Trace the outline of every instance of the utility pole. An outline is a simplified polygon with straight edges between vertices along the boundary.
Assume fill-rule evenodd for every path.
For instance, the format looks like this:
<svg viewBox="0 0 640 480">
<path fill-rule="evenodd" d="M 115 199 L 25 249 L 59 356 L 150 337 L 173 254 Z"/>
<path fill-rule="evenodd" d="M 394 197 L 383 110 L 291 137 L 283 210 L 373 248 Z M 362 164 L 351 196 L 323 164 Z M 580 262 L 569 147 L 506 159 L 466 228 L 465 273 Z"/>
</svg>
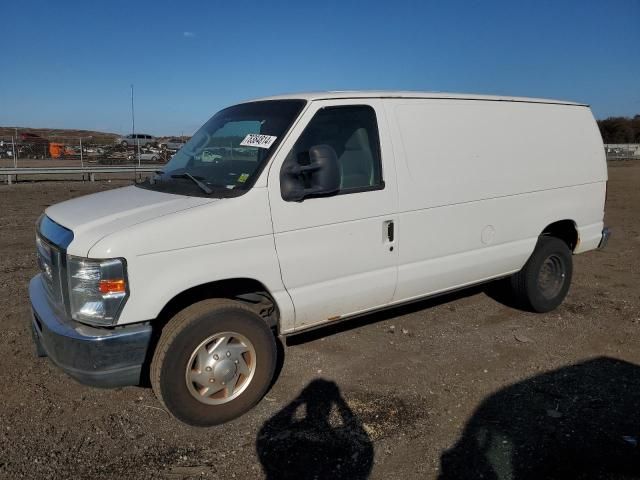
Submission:
<svg viewBox="0 0 640 480">
<path fill-rule="evenodd" d="M 130 85 L 131 91 L 131 104 L 132 124 L 132 135 L 135 135 L 135 125 L 134 106 L 134 88 L 133 84 Z"/>
<path fill-rule="evenodd" d="M 131 101 L 132 123 L 132 135 L 134 138 L 136 142 L 138 160 L 138 164 L 140 167 L 140 148 L 139 141 L 135 136 L 135 126 L 134 105 L 134 86 L 135 85 L 131 84 Z"/>
<path fill-rule="evenodd" d="M 17 150 L 14 142 L 13 146 L 14 158 L 14 167 L 17 168 Z M 15 139 L 17 142 L 18 138 L 18 133 L 17 128 L 14 128 L 15 132 Z"/>
<path fill-rule="evenodd" d="M 17 154 L 15 141 L 15 137 L 13 135 L 12 138 L 12 148 L 14 159 L 14 168 L 17 168 Z"/>
</svg>

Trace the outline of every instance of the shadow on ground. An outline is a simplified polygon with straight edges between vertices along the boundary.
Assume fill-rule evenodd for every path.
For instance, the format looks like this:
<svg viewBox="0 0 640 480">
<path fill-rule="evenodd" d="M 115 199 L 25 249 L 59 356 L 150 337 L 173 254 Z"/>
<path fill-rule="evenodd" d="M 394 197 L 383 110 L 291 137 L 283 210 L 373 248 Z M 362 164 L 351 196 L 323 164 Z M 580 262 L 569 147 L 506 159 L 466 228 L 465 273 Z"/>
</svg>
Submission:
<svg viewBox="0 0 640 480">
<path fill-rule="evenodd" d="M 368 478 L 373 462 L 374 449 L 370 438 L 363 428 L 362 423 L 349 407 L 341 395 L 338 387 L 334 382 L 318 379 L 313 381 L 290 403 L 265 422 L 258 434 L 256 444 L 257 452 L 268 480 L 283 479 L 346 479 L 360 480 Z"/>
<path fill-rule="evenodd" d="M 640 479 L 640 367 L 620 360 L 603 357 L 543 374 L 498 391 L 482 403 L 468 422 L 460 439 L 453 448 L 442 455 L 440 480 L 483 478 L 488 480 L 557 479 Z"/>
</svg>

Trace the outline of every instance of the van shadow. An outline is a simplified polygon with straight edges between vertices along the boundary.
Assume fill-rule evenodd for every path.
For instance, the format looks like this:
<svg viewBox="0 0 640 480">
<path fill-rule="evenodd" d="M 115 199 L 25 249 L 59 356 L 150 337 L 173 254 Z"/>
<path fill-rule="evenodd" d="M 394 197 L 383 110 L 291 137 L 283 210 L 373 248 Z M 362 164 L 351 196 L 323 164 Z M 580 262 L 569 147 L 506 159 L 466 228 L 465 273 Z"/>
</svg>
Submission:
<svg viewBox="0 0 640 480">
<path fill-rule="evenodd" d="M 371 440 L 359 420 L 342 397 L 338 386 L 333 382 L 322 379 L 317 379 L 308 384 L 296 398 L 264 423 L 257 436 L 256 449 L 267 479 L 294 479 L 298 480 L 313 479 L 345 479 L 362 480 L 368 478 L 373 464 L 374 449 Z"/>
<path fill-rule="evenodd" d="M 440 480 L 467 479 L 481 478 L 487 480 L 560 479 L 623 479 L 640 478 L 640 366 L 607 357 L 602 357 L 536 376 L 498 391 L 483 402 L 468 422 L 461 437 L 454 447 L 442 455 Z"/>
</svg>

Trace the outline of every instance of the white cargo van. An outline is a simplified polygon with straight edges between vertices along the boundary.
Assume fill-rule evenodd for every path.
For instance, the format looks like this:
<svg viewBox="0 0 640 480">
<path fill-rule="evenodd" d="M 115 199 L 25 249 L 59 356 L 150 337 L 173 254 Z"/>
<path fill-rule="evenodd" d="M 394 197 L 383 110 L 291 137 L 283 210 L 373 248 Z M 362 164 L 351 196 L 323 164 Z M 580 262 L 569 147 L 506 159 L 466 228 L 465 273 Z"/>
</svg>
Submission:
<svg viewBox="0 0 640 480">
<path fill-rule="evenodd" d="M 524 308 L 544 313 L 558 306 L 568 292 L 572 274 L 572 255 L 604 246 L 609 232 L 603 226 L 607 173 L 601 136 L 588 106 L 563 101 L 471 95 L 404 92 L 327 92 L 272 97 L 235 105 L 216 113 L 158 174 L 143 183 L 67 201 L 48 208 L 37 224 L 37 249 L 41 272 L 29 284 L 36 348 L 78 381 L 99 386 L 135 385 L 147 374 L 160 401 L 179 419 L 193 425 L 213 425 L 234 418 L 251 408 L 269 389 L 276 363 L 276 335 L 285 335 L 490 280 L 509 277 L 512 292 Z"/>
</svg>

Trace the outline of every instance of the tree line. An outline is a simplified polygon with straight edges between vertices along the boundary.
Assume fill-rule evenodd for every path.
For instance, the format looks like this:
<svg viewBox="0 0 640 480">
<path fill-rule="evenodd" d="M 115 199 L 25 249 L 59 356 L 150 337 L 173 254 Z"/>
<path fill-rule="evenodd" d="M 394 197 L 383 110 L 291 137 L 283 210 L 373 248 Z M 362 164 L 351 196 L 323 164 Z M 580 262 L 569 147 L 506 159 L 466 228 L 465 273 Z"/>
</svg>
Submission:
<svg viewBox="0 0 640 480">
<path fill-rule="evenodd" d="M 603 139 L 603 143 L 608 144 L 635 143 L 640 143 L 640 113 L 632 118 L 628 117 L 611 117 L 597 121 L 599 129 Z"/>
</svg>

